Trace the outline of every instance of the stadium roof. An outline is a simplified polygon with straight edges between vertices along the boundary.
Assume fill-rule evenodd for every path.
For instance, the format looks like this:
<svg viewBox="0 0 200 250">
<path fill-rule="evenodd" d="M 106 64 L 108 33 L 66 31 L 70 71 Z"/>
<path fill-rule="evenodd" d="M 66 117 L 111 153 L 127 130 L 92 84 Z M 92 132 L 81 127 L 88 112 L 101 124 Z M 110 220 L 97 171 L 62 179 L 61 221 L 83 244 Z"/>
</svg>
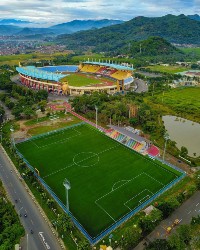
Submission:
<svg viewBox="0 0 200 250">
<path fill-rule="evenodd" d="M 97 65 L 101 66 L 113 68 L 119 70 L 127 70 L 132 71 L 135 69 L 132 67 L 123 65 L 117 64 L 114 63 L 109 60 L 109 62 L 105 61 L 107 62 L 100 62 L 100 59 L 99 62 L 95 61 L 91 61 L 87 60 L 89 61 L 85 61 L 82 63 L 87 64 Z"/>
<path fill-rule="evenodd" d="M 34 66 L 29 66 L 25 67 L 16 67 L 16 70 L 20 73 L 24 75 L 25 75 L 39 79 L 55 81 L 57 82 L 61 79 L 68 75 L 66 75 L 58 73 L 54 73 L 45 71 L 46 70 L 39 69 Z"/>
</svg>

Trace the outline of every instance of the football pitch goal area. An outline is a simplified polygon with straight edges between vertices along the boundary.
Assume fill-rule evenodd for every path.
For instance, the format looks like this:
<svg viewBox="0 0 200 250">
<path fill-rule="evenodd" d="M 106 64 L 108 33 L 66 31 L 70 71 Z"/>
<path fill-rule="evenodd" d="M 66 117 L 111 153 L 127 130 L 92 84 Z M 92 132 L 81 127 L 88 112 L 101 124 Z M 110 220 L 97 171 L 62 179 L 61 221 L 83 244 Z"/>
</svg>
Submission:
<svg viewBox="0 0 200 250">
<path fill-rule="evenodd" d="M 63 185 L 64 180 L 67 179 L 71 185 L 69 192 L 69 211 L 75 223 L 93 244 L 130 217 L 183 177 L 183 173 L 164 164 L 156 160 L 150 159 L 139 154 L 105 135 L 91 126 L 84 123 L 80 123 L 61 130 L 47 133 L 16 144 L 16 148 L 20 154 L 31 167 L 39 169 L 40 179 L 63 207 L 66 201 L 65 189 Z"/>
</svg>

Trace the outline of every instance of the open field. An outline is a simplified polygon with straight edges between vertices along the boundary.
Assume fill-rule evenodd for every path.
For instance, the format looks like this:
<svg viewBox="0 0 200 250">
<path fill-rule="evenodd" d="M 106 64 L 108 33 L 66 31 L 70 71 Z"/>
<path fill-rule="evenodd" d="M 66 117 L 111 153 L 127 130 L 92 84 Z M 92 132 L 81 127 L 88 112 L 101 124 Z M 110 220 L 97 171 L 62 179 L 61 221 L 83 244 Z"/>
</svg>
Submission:
<svg viewBox="0 0 200 250">
<path fill-rule="evenodd" d="M 60 81 L 65 82 L 67 81 L 68 82 L 70 86 L 74 86 L 78 87 L 90 85 L 99 84 L 104 82 L 107 81 L 111 82 L 110 78 L 109 80 L 104 78 L 100 78 L 98 79 L 93 76 L 85 74 L 71 74 L 65 77 Z"/>
<path fill-rule="evenodd" d="M 0 65 L 8 64 L 9 65 L 17 65 L 20 63 L 18 62 L 28 61 L 35 62 L 33 61 L 44 60 L 48 60 L 52 59 L 56 56 L 61 55 L 61 53 L 50 54 L 32 53 L 31 54 L 27 54 L 11 55 L 0 56 Z"/>
<path fill-rule="evenodd" d="M 180 72 L 187 71 L 188 69 L 189 68 L 178 66 L 171 66 L 173 65 L 167 66 L 160 65 L 156 65 L 154 66 L 148 66 L 147 68 L 151 69 L 153 71 L 157 71 L 161 72 L 174 74 Z"/>
<path fill-rule="evenodd" d="M 198 48 L 181 48 L 182 51 L 188 55 L 192 56 L 196 56 L 200 58 L 200 47 Z"/>
<path fill-rule="evenodd" d="M 111 139 L 88 125 L 82 123 L 75 126 L 69 127 L 64 130 L 46 134 L 40 137 L 34 137 L 30 140 L 17 144 L 16 147 L 32 166 L 38 169 L 42 178 L 65 205 L 66 201 L 63 183 L 66 177 L 71 183 L 71 188 L 69 191 L 69 202 L 70 210 L 73 215 L 85 229 L 92 238 L 94 238 L 107 228 L 114 224 L 140 205 L 149 199 L 158 192 L 164 190 L 167 185 L 178 178 L 182 174 L 175 170 L 158 162 L 142 156 L 134 151 Z"/>
<path fill-rule="evenodd" d="M 157 104 L 162 108 L 168 109 L 172 111 L 167 113 L 171 114 L 178 114 L 182 117 L 184 117 L 190 119 L 194 121 L 200 122 L 200 115 L 199 117 L 200 111 L 200 98 L 199 100 L 200 92 L 200 88 L 198 87 L 186 87 L 182 88 L 179 88 L 168 91 L 161 94 L 155 95 L 153 99 L 151 98 L 146 98 L 151 102 Z"/>
</svg>

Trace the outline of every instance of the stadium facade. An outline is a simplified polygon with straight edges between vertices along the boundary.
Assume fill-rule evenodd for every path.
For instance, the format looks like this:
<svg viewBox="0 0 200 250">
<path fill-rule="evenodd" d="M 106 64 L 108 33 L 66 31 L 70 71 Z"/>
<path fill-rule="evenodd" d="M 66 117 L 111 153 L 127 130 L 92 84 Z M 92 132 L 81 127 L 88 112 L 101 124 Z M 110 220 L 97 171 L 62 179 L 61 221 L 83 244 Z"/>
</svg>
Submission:
<svg viewBox="0 0 200 250">
<path fill-rule="evenodd" d="M 109 94 L 114 94 L 129 89 L 134 79 L 132 75 L 134 69 L 131 67 L 126 65 L 122 65 L 106 62 L 88 61 L 83 62 L 78 66 L 72 65 L 52 66 L 48 66 L 37 68 L 33 66 L 29 66 L 23 67 L 20 65 L 15 69 L 18 71 L 21 83 L 26 86 L 33 89 L 38 90 L 42 89 L 55 94 L 66 95 L 68 94 L 74 96 L 86 94 L 89 94 L 93 92 L 106 92 Z M 93 77 L 93 79 L 97 79 L 101 82 L 97 84 L 92 84 L 92 83 L 84 85 L 80 84 L 81 86 L 74 84 L 71 82 L 66 80 L 68 76 L 72 74 L 79 74 L 79 76 L 88 77 Z"/>
</svg>

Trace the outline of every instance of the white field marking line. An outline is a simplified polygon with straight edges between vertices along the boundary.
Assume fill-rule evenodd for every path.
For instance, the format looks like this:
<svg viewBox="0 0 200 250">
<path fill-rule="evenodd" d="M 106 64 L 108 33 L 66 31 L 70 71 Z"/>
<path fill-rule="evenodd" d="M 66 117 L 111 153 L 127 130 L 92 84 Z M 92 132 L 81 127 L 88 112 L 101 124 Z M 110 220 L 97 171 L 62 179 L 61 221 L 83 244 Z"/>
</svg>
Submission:
<svg viewBox="0 0 200 250">
<path fill-rule="evenodd" d="M 95 200 L 96 205 L 100 207 L 99 208 L 103 210 L 116 224 L 116 220 L 105 210 L 102 206 L 97 203 L 96 202 Z"/>
<path fill-rule="evenodd" d="M 161 188 L 157 191 L 154 193 L 152 194 L 155 195 L 160 192 L 160 190 L 164 189 L 162 188 L 164 187 Z M 128 212 L 121 217 L 120 218 L 119 220 L 129 214 L 131 212 Z M 172 183 L 175 179 L 173 180 L 169 183 L 164 186 L 166 186 Z M 138 207 L 137 205 L 136 207 L 135 207 L 130 211 L 132 211 Z M 114 223 L 110 225 L 109 228 L 115 224 L 116 223 Z M 165 189 L 164 193 L 166 191 Z M 99 236 L 101 233 L 98 235 Z M 177 178 L 176 177 L 176 179 L 177 179 Z M 162 193 L 163 193 L 163 192 L 162 191 Z M 199 211 L 200 213 L 200 210 Z M 108 229 L 108 228 L 107 227 L 107 229 Z"/>
<path fill-rule="evenodd" d="M 147 195 L 140 200 L 139 201 L 140 204 L 143 203 L 144 198 L 146 200 L 151 196 Z"/>
<path fill-rule="evenodd" d="M 146 173 L 143 173 L 146 175 L 151 178 L 155 181 L 159 183 L 164 186 L 166 185 L 157 180 L 153 177 Z"/>
<path fill-rule="evenodd" d="M 38 148 L 41 148 L 34 142 L 32 141 L 34 140 L 30 140 L 30 142 Z"/>
<path fill-rule="evenodd" d="M 198 206 L 200 204 L 198 203 L 195 205 Z"/>
<path fill-rule="evenodd" d="M 112 190 L 113 192 L 115 190 L 114 186 L 119 183 L 122 182 L 127 182 L 129 180 L 121 180 L 117 182 L 113 185 Z M 121 186 L 120 184 L 119 188 Z"/>
<path fill-rule="evenodd" d="M 149 189 L 145 189 L 139 193 L 131 198 L 127 201 L 124 203 L 124 207 L 125 206 L 131 210 L 131 211 L 134 210 L 130 208 L 126 203 L 127 203 L 135 198 L 145 191 L 147 191 L 153 195 L 153 194 Z"/>
<path fill-rule="evenodd" d="M 144 172 L 141 173 L 135 177 L 131 179 L 127 180 L 127 182 L 123 184 L 116 188 L 117 189 L 112 190 L 99 198 L 95 201 L 95 203 L 102 199 L 103 198 L 107 196 L 118 189 L 127 184 L 138 177 L 144 174 Z"/>
<path fill-rule="evenodd" d="M 98 154 L 97 154 L 93 152 L 81 152 L 77 154 L 73 157 L 73 161 L 75 165 L 86 168 L 89 167 L 91 167 L 95 165 L 99 162 L 99 158 Z M 81 162 L 88 159 L 89 158 L 97 157 L 98 160 L 93 164 L 91 165 L 87 165 L 83 166 L 79 165 L 79 162 L 77 162 L 76 163 L 75 158 L 79 155 L 81 154 L 93 154 L 91 156 L 82 160 L 81 161 Z"/>
<path fill-rule="evenodd" d="M 140 176 L 145 173 L 143 173 L 142 171 L 142 173 L 135 177 L 129 180 L 127 180 L 127 182 L 118 187 L 114 190 L 112 190 L 101 197 L 99 199 L 95 200 L 95 204 L 101 208 L 108 216 L 109 214 L 110 219 L 111 218 L 116 222 L 113 218 L 102 206 L 98 204 L 98 201 L 105 197 L 109 195 L 113 192 L 120 188 L 131 181 Z"/>
<path fill-rule="evenodd" d="M 61 140 L 50 143 L 42 146 L 39 146 L 37 145 L 38 148 L 42 148 L 47 147 L 54 144 L 63 143 L 70 139 L 81 135 L 81 132 L 80 132 L 76 130 L 75 131 L 79 134 L 77 134 L 73 136 L 68 137 Z"/>
<path fill-rule="evenodd" d="M 50 174 L 43 177 L 43 179 L 55 174 L 57 174 L 57 173 L 62 171 L 66 169 L 75 165 L 75 163 L 74 163 L 70 164 L 70 165 L 56 171 L 51 173 Z M 98 155 L 101 154 L 114 148 L 119 147 L 117 146 L 119 145 L 115 146 L 100 152 L 96 155 L 100 156 Z M 78 163 L 80 163 L 93 157 L 95 156 L 91 156 L 89 157 L 88 157 L 82 160 L 77 162 Z"/>
</svg>

